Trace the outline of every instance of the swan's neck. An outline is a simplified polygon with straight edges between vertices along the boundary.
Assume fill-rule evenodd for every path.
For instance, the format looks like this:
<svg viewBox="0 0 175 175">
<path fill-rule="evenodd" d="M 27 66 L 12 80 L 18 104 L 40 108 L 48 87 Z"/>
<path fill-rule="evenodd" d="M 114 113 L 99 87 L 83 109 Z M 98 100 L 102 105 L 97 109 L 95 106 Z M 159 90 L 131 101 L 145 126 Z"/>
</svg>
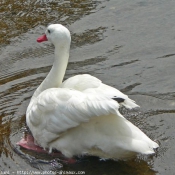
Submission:
<svg viewBox="0 0 175 175">
<path fill-rule="evenodd" d="M 55 57 L 53 65 L 49 73 L 42 83 L 40 85 L 35 92 L 32 98 L 36 98 L 40 93 L 47 89 L 51 88 L 55 88 L 60 86 L 63 80 L 67 66 L 69 57 L 69 52 L 70 46 L 66 47 L 62 46 L 63 47 L 55 47 Z"/>
</svg>

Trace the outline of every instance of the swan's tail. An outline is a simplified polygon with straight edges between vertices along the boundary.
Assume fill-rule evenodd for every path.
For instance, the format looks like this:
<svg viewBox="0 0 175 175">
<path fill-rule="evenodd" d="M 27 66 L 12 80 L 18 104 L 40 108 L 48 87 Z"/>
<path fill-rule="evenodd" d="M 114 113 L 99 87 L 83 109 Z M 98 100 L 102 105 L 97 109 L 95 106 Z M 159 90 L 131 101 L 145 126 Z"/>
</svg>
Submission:
<svg viewBox="0 0 175 175">
<path fill-rule="evenodd" d="M 137 127 L 131 123 L 131 122 L 124 118 L 120 117 L 117 121 L 118 125 L 118 130 L 120 130 L 121 128 L 122 132 L 123 140 L 121 141 L 125 141 L 125 144 L 123 144 L 123 148 L 125 148 L 125 150 L 129 150 L 134 152 L 148 155 L 149 154 L 153 154 L 155 153 L 155 149 L 159 147 L 159 146 L 156 142 L 152 140 L 143 132 Z"/>
<path fill-rule="evenodd" d="M 131 100 L 130 98 L 126 98 L 128 99 L 125 99 L 123 103 L 121 103 L 122 105 L 129 109 L 134 109 L 132 108 L 140 107 L 140 106 L 136 104 L 134 100 Z"/>
</svg>

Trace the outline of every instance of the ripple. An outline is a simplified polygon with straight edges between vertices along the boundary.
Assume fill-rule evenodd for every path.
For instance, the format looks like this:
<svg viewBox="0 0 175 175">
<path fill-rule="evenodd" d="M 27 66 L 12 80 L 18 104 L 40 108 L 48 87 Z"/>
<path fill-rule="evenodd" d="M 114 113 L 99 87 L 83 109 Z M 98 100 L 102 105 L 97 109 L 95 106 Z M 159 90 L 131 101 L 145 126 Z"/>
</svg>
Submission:
<svg viewBox="0 0 175 175">
<path fill-rule="evenodd" d="M 175 161 L 173 151 L 175 149 L 174 136 L 174 116 L 175 112 L 174 108 L 175 104 L 174 99 L 175 95 L 173 82 L 174 78 L 174 38 L 173 33 L 174 25 L 173 21 L 174 17 L 174 5 L 173 1 L 165 3 L 164 1 L 154 3 L 154 8 L 151 3 L 130 1 L 126 2 L 119 1 L 75 0 L 60 1 L 50 0 L 27 0 L 11 1 L 1 0 L 0 3 L 1 26 L 0 31 L 0 51 L 2 51 L 0 57 L 0 105 L 0 171 L 10 170 L 16 172 L 16 170 L 57 170 L 84 171 L 88 174 L 128 174 L 133 175 L 147 174 L 151 175 L 158 174 L 171 174 L 174 172 L 173 163 Z M 79 158 L 79 162 L 74 165 L 64 164 L 58 159 L 49 155 L 41 155 L 20 149 L 16 144 L 27 132 L 25 121 L 25 113 L 30 99 L 34 91 L 45 77 L 51 67 L 53 54 L 53 47 L 48 44 L 37 45 L 35 42 L 37 36 L 44 32 L 46 26 L 50 23 L 59 23 L 64 24 L 72 29 L 72 38 L 71 55 L 75 61 L 69 62 L 66 78 L 79 73 L 90 73 L 106 82 L 119 88 L 137 102 L 142 108 L 134 110 L 120 109 L 123 115 L 142 130 L 153 139 L 159 140 L 160 147 L 153 156 L 147 156 L 139 155 L 135 159 L 127 161 L 100 160 L 96 157 L 83 157 Z"/>
<path fill-rule="evenodd" d="M 64 1 L 44 1 L 40 0 L 36 1 L 30 1 L 20 0 L 16 2 L 17 1 L 11 0 L 13 1 L 1 1 L 0 4 L 1 21 L 0 23 L 1 27 L 0 32 L 0 44 L 7 44 L 10 42 L 10 38 L 14 37 L 22 33 L 25 33 L 29 29 L 33 28 L 38 25 L 46 25 L 50 22 L 54 23 L 58 21 L 61 21 L 65 24 L 69 24 L 79 19 L 83 16 L 90 14 L 90 12 L 95 10 L 100 1 L 97 1 L 93 0 L 89 2 L 89 1 L 82 0 Z M 60 20 L 63 19 L 65 20 Z"/>
</svg>

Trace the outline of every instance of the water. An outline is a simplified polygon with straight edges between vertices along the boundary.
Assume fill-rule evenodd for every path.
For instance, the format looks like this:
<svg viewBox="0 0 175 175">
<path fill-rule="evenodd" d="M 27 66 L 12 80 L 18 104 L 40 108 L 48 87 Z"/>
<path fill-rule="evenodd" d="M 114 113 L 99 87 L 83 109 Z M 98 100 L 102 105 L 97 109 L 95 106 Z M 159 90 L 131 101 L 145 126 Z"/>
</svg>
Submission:
<svg viewBox="0 0 175 175">
<path fill-rule="evenodd" d="M 175 122 L 174 116 L 175 112 L 175 90 L 174 77 L 175 71 L 174 67 L 175 61 L 175 25 L 174 21 L 175 13 L 174 8 L 175 2 L 170 0 L 134 0 L 130 1 L 124 0 L 73 0 L 69 1 L 57 0 L 40 0 L 34 1 L 30 0 L 26 1 L 2 0 L 0 3 L 0 75 L 0 134 L 0 171 L 9 171 L 14 174 L 21 173 L 16 171 L 47 171 L 51 170 L 58 171 L 84 171 L 89 175 L 103 174 L 110 175 L 114 174 L 127 175 L 154 175 L 175 174 L 175 156 L 174 152 L 175 146 L 175 140 L 174 136 Z M 101 161 L 95 157 L 89 157 L 81 158 L 79 163 L 72 165 L 65 164 L 56 158 L 46 155 L 39 155 L 29 151 L 21 150 L 15 143 L 21 139 L 26 132 L 25 116 L 25 112 L 30 99 L 34 91 L 38 86 L 47 74 L 53 62 L 53 48 L 49 43 L 37 44 L 35 39 L 44 32 L 46 26 L 51 23 L 61 23 L 67 26 L 71 32 L 72 36 L 72 42 L 70 56 L 70 60 L 65 78 L 82 73 L 89 73 L 101 79 L 103 82 L 115 87 L 128 95 L 138 103 L 142 107 L 138 110 L 130 111 L 123 109 L 121 111 L 126 117 L 129 120 L 141 129 L 150 137 L 158 141 L 160 146 L 155 155 L 151 156 L 138 155 L 135 159 L 128 161 Z"/>
</svg>

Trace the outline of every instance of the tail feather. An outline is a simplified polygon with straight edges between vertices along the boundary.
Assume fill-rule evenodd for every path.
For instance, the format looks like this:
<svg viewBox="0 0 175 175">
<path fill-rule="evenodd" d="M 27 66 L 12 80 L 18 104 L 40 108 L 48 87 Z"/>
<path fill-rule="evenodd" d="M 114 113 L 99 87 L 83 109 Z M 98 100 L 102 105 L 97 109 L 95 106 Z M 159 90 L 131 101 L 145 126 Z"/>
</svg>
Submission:
<svg viewBox="0 0 175 175">
<path fill-rule="evenodd" d="M 136 104 L 134 100 L 131 100 L 130 98 L 126 98 L 128 99 L 125 99 L 123 103 L 121 103 L 122 105 L 129 109 L 134 109 L 132 108 L 140 107 L 140 106 Z"/>
</svg>

